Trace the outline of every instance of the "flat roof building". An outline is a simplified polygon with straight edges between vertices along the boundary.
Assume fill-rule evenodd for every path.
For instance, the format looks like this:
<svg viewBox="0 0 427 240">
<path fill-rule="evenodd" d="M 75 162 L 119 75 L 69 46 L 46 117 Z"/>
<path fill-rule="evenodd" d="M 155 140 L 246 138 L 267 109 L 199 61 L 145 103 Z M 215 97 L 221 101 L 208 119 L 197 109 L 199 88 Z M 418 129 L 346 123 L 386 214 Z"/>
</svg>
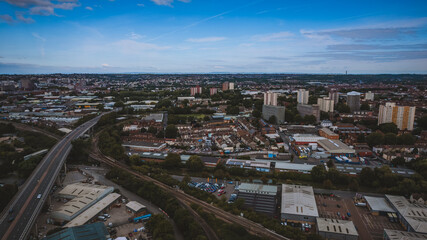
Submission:
<svg viewBox="0 0 427 240">
<path fill-rule="evenodd" d="M 131 201 L 126 204 L 126 208 L 130 211 L 137 214 L 138 213 L 142 212 L 146 210 L 146 206 L 145 206 L 140 203 L 136 201 Z"/>
<path fill-rule="evenodd" d="M 410 232 L 395 230 L 388 229 L 384 229 L 383 238 L 385 240 L 423 240 L 427 239 L 427 234 L 418 233 Z"/>
<path fill-rule="evenodd" d="M 266 214 L 270 215 L 274 215 L 276 213 L 277 205 L 277 192 L 278 190 L 276 185 L 268 185 L 247 183 L 243 183 L 239 185 L 238 198 L 241 198 L 245 200 L 244 205 L 249 208 L 253 208 L 257 212 Z"/>
<path fill-rule="evenodd" d="M 309 186 L 292 185 L 288 184 L 282 184 L 282 189 L 281 212 L 281 217 L 282 221 L 294 222 L 303 223 L 310 223 L 314 224 L 316 222 L 316 218 L 319 217 L 318 211 L 314 195 L 313 187 Z"/>
<path fill-rule="evenodd" d="M 59 197 L 63 198 L 72 199 L 76 197 L 85 195 L 91 193 L 103 193 L 105 197 L 105 195 L 113 191 L 114 187 L 102 185 L 98 185 L 85 183 L 73 183 L 75 184 L 70 184 L 64 187 L 58 194 Z"/>
<path fill-rule="evenodd" d="M 358 233 L 352 221 L 346 220 L 333 219 L 323 218 L 316 218 L 316 227 L 317 233 L 321 236 L 326 239 L 330 239 L 353 240 L 357 240 L 358 238 Z"/>
<path fill-rule="evenodd" d="M 105 240 L 110 237 L 106 227 L 104 223 L 99 222 L 95 223 L 76 227 L 68 228 L 52 234 L 48 236 L 43 238 L 43 240 L 95 240 L 93 239 L 100 240 Z"/>
<path fill-rule="evenodd" d="M 381 197 L 376 197 L 364 196 L 364 198 L 366 201 L 368 209 L 370 209 L 370 210 L 373 215 L 385 215 L 388 213 L 394 213 L 396 212 L 390 205 L 385 198 Z"/>
<path fill-rule="evenodd" d="M 319 135 L 328 139 L 339 140 L 339 135 L 331 131 L 331 130 L 327 128 L 323 128 L 319 130 Z"/>
<path fill-rule="evenodd" d="M 398 218 L 403 227 L 409 232 L 415 232 L 420 233 L 427 234 L 427 205 L 423 205 L 414 203 L 410 203 L 404 196 L 384 195 L 389 202 L 395 211 L 397 212 Z"/>
<path fill-rule="evenodd" d="M 326 152 L 331 154 L 333 156 L 342 156 L 351 157 L 355 156 L 356 151 L 345 144 L 339 140 L 327 139 L 323 139 L 318 141 L 318 144 L 322 146 L 321 147 L 325 149 Z"/>
</svg>

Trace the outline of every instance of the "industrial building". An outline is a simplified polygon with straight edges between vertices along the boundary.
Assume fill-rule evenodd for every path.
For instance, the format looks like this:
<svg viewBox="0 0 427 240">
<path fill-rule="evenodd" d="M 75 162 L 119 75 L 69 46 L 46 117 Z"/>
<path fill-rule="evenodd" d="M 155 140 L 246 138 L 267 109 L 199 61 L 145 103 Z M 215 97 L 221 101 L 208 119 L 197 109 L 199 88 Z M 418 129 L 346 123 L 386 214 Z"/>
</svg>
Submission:
<svg viewBox="0 0 427 240">
<path fill-rule="evenodd" d="M 244 203 L 245 207 L 252 208 L 257 212 L 266 214 L 270 215 L 274 215 L 276 213 L 277 205 L 277 194 L 278 190 L 276 185 L 269 185 L 246 183 L 240 183 L 237 197 L 244 199 Z"/>
<path fill-rule="evenodd" d="M 101 240 L 105 240 L 110 237 L 106 227 L 104 223 L 99 222 L 95 223 L 81 226 L 68 228 L 52 234 L 48 236 L 43 238 L 42 240 L 94 240 L 92 239 Z"/>
<path fill-rule="evenodd" d="M 293 134 L 291 138 L 290 136 L 290 141 L 295 144 L 298 145 L 307 145 L 312 143 L 312 144 L 316 143 L 316 145 L 319 140 L 323 140 L 326 138 L 317 135 L 311 134 Z"/>
<path fill-rule="evenodd" d="M 143 213 L 147 211 L 146 206 L 136 201 L 131 201 L 126 204 L 126 209 L 131 212 L 137 215 L 141 213 Z"/>
<path fill-rule="evenodd" d="M 325 149 L 325 152 L 329 153 L 333 156 L 337 156 L 354 157 L 356 152 L 355 150 L 349 147 L 349 146 L 338 140 L 326 139 L 322 139 L 318 141 L 318 143 L 321 147 Z"/>
<path fill-rule="evenodd" d="M 306 223 L 315 224 L 317 216 L 319 217 L 318 211 L 314 195 L 313 187 L 309 186 L 292 185 L 288 184 L 282 184 L 282 189 L 281 212 L 281 219 L 283 222 L 287 222 Z"/>
<path fill-rule="evenodd" d="M 319 135 L 328 139 L 337 140 L 339 140 L 339 135 L 331 131 L 331 130 L 327 128 L 323 128 L 319 130 Z"/>
<path fill-rule="evenodd" d="M 366 201 L 368 209 L 370 210 L 372 215 L 387 215 L 387 213 L 396 213 L 396 212 L 390 205 L 385 198 L 380 197 L 376 197 L 364 196 L 364 198 Z"/>
<path fill-rule="evenodd" d="M 316 227 L 317 233 L 321 236 L 326 239 L 352 240 L 358 240 L 358 233 L 352 221 L 346 220 L 333 219 L 323 218 L 316 218 Z"/>
<path fill-rule="evenodd" d="M 387 229 L 384 229 L 383 238 L 385 240 L 423 240 L 427 239 L 427 234 L 417 233 L 403 231 Z"/>
<path fill-rule="evenodd" d="M 427 205 L 423 205 L 414 203 L 410 203 L 404 196 L 385 195 L 386 198 L 391 205 L 393 209 L 397 212 L 398 218 L 401 224 L 405 229 L 406 231 L 427 234 Z"/>
<path fill-rule="evenodd" d="M 83 196 L 90 193 L 95 194 L 99 194 L 100 198 L 101 198 L 110 193 L 114 190 L 114 187 L 109 186 L 99 185 L 84 183 L 73 183 L 75 184 L 70 184 L 64 187 L 57 195 L 61 198 L 72 199 L 79 196 Z"/>
</svg>

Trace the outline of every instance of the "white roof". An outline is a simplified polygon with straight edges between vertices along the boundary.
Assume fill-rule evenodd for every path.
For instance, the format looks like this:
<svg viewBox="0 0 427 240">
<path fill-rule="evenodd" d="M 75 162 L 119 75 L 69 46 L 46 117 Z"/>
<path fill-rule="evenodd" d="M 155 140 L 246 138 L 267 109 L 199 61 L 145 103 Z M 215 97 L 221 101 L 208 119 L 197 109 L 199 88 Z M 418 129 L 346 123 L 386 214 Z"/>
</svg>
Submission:
<svg viewBox="0 0 427 240">
<path fill-rule="evenodd" d="M 340 234 L 351 235 L 358 236 L 358 233 L 352 221 L 346 220 L 333 219 L 323 218 L 316 218 L 318 231 L 321 232 L 337 233 Z"/>
<path fill-rule="evenodd" d="M 300 171 L 311 171 L 312 169 L 315 165 L 301 164 L 293 163 L 281 162 L 277 161 L 275 167 L 277 169 L 291 170 Z"/>
<path fill-rule="evenodd" d="M 114 190 L 114 188 L 109 186 L 91 184 L 83 183 L 73 183 L 75 184 L 70 184 L 64 187 L 58 194 L 64 196 L 69 196 L 74 197 L 81 196 L 86 194 L 95 192 L 96 193 L 103 192 L 107 190 Z"/>
<path fill-rule="evenodd" d="M 302 186 L 298 185 L 282 184 L 282 196 L 281 209 L 281 213 L 288 214 L 299 215 L 319 217 L 318 212 L 313 190 L 312 186 Z"/>
<path fill-rule="evenodd" d="M 259 184 L 245 183 L 241 183 L 239 186 L 239 192 L 246 192 L 250 193 L 254 192 L 269 195 L 276 195 L 277 193 L 277 186 L 275 185 L 267 185 Z"/>
<path fill-rule="evenodd" d="M 347 95 L 360 95 L 361 93 L 354 91 L 350 92 L 348 92 Z"/>
<path fill-rule="evenodd" d="M 389 239 L 392 240 L 422 240 L 427 239 L 427 234 L 418 233 L 403 231 L 387 229 L 384 229 L 384 231 Z"/>
<path fill-rule="evenodd" d="M 389 204 L 384 197 L 376 197 L 364 196 L 365 199 L 370 207 L 373 211 L 379 211 L 383 212 L 394 213 L 396 212 Z"/>
<path fill-rule="evenodd" d="M 427 233 L 427 206 L 425 205 L 410 203 L 407 199 L 402 196 L 385 195 L 388 200 L 399 213 L 408 223 L 415 232 L 423 233 Z"/>
<path fill-rule="evenodd" d="M 114 193 L 110 193 L 105 197 L 97 203 L 92 206 L 64 226 L 67 227 L 73 227 L 83 225 L 102 211 L 107 207 L 110 205 L 120 197 L 120 194 Z"/>
<path fill-rule="evenodd" d="M 318 144 L 322 146 L 327 152 L 332 153 L 355 153 L 355 150 L 349 147 L 349 146 L 338 140 L 324 139 L 318 141 Z"/>
<path fill-rule="evenodd" d="M 138 202 L 134 201 L 131 201 L 127 203 L 126 206 L 127 207 L 133 211 L 137 212 L 141 210 L 142 209 L 143 209 L 147 207 L 143 205 Z"/>
</svg>

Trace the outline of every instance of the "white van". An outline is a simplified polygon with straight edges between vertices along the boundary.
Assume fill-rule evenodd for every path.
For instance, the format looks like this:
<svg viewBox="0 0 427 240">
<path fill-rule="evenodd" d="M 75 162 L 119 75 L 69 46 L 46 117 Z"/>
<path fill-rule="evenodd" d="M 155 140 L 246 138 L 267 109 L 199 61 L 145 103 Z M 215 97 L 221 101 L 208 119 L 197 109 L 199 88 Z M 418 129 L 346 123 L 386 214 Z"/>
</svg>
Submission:
<svg viewBox="0 0 427 240">
<path fill-rule="evenodd" d="M 40 199 L 42 195 L 41 194 L 40 192 L 37 196 L 37 199 Z"/>
</svg>

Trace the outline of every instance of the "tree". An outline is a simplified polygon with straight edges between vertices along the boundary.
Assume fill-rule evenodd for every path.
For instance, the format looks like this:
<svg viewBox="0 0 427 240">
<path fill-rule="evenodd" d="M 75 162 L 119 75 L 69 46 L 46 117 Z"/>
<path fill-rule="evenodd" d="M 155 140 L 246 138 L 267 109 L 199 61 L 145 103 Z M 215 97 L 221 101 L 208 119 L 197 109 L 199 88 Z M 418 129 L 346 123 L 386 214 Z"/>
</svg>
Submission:
<svg viewBox="0 0 427 240">
<path fill-rule="evenodd" d="M 304 119 L 305 124 L 315 124 L 317 121 L 316 117 L 313 115 L 306 115 L 305 114 Z"/>
<path fill-rule="evenodd" d="M 413 135 L 409 133 L 404 133 L 406 134 L 399 135 L 397 138 L 397 144 L 402 145 L 413 145 L 415 143 L 416 139 Z"/>
<path fill-rule="evenodd" d="M 323 181 L 323 187 L 327 189 L 333 189 L 334 187 L 334 186 L 331 180 L 327 179 Z"/>
<path fill-rule="evenodd" d="M 203 170 L 204 166 L 204 164 L 200 157 L 196 155 L 192 155 L 186 163 L 186 166 L 189 170 L 194 171 L 199 171 Z"/>
<path fill-rule="evenodd" d="M 384 144 L 389 145 L 395 145 L 396 143 L 396 139 L 397 135 L 393 133 L 388 133 L 384 135 Z"/>
<path fill-rule="evenodd" d="M 318 166 L 313 167 L 311 173 L 312 180 L 316 182 L 322 182 L 326 177 L 326 172 L 325 168 L 321 165 L 316 165 Z"/>
<path fill-rule="evenodd" d="M 331 168 L 335 166 L 334 162 L 331 158 L 327 163 L 328 168 Z"/>
<path fill-rule="evenodd" d="M 373 147 L 374 146 L 380 145 L 384 143 L 384 135 L 381 133 L 373 132 L 375 133 L 372 133 L 366 137 L 366 142 L 367 142 L 369 146 Z"/>
<path fill-rule="evenodd" d="M 396 134 L 398 133 L 398 129 L 396 125 L 397 124 L 391 123 L 384 123 L 379 125 L 379 130 L 385 134 L 388 133 L 392 133 Z"/>
<path fill-rule="evenodd" d="M 362 143 L 366 142 L 365 136 L 366 135 L 362 133 L 358 135 L 357 140 L 358 143 Z"/>
<path fill-rule="evenodd" d="M 252 111 L 252 113 L 253 117 L 258 118 L 262 117 L 261 116 L 261 112 L 259 110 L 255 109 Z"/>
<path fill-rule="evenodd" d="M 175 153 L 168 153 L 167 157 L 165 159 L 164 164 L 163 164 L 165 168 L 171 169 L 180 167 L 181 165 L 181 160 L 180 155 L 179 155 Z"/>
<path fill-rule="evenodd" d="M 119 108 L 123 108 L 125 106 L 123 102 L 121 101 L 117 101 L 114 105 L 114 107 Z"/>
<path fill-rule="evenodd" d="M 418 119 L 417 122 L 418 127 L 424 130 L 427 130 L 427 115 L 424 115 Z"/>
<path fill-rule="evenodd" d="M 374 171 L 370 168 L 368 167 L 364 167 L 366 168 L 363 168 L 359 176 L 359 177 L 361 181 L 362 185 L 367 186 L 371 186 L 373 181 L 375 180 L 375 175 Z"/>
<path fill-rule="evenodd" d="M 229 115 L 238 115 L 239 113 L 239 107 L 237 106 L 228 105 L 226 109 L 226 113 Z"/>
<path fill-rule="evenodd" d="M 358 191 L 359 189 L 359 185 L 358 181 L 354 178 L 353 177 L 348 186 L 351 191 Z"/>
<path fill-rule="evenodd" d="M 360 110 L 367 111 L 371 110 L 370 109 L 370 108 L 369 104 L 365 103 L 363 103 L 360 108 Z"/>
<path fill-rule="evenodd" d="M 321 111 L 320 115 L 320 119 L 323 120 L 329 120 L 329 114 L 326 112 Z"/>
<path fill-rule="evenodd" d="M 157 133 L 157 128 L 156 128 L 152 126 L 151 126 L 148 128 L 148 132 L 154 135 Z"/>
<path fill-rule="evenodd" d="M 391 161 L 393 165 L 398 166 L 403 166 L 405 163 L 405 159 L 402 157 L 397 157 L 393 159 L 391 160 L 393 161 Z"/>
<path fill-rule="evenodd" d="M 129 161 L 130 161 L 132 165 L 139 165 L 141 164 L 141 160 L 139 155 L 135 154 L 134 154 L 129 157 Z"/>
<path fill-rule="evenodd" d="M 336 110 L 340 113 L 350 113 L 350 107 L 347 105 L 341 102 L 337 104 Z"/>
<path fill-rule="evenodd" d="M 268 120 L 269 123 L 272 124 L 276 124 L 277 122 L 276 116 L 273 115 L 271 116 L 270 117 Z"/>
<path fill-rule="evenodd" d="M 178 133 L 178 130 L 176 126 L 172 124 L 166 127 L 165 133 L 165 137 L 168 138 L 176 138 Z"/>
</svg>

